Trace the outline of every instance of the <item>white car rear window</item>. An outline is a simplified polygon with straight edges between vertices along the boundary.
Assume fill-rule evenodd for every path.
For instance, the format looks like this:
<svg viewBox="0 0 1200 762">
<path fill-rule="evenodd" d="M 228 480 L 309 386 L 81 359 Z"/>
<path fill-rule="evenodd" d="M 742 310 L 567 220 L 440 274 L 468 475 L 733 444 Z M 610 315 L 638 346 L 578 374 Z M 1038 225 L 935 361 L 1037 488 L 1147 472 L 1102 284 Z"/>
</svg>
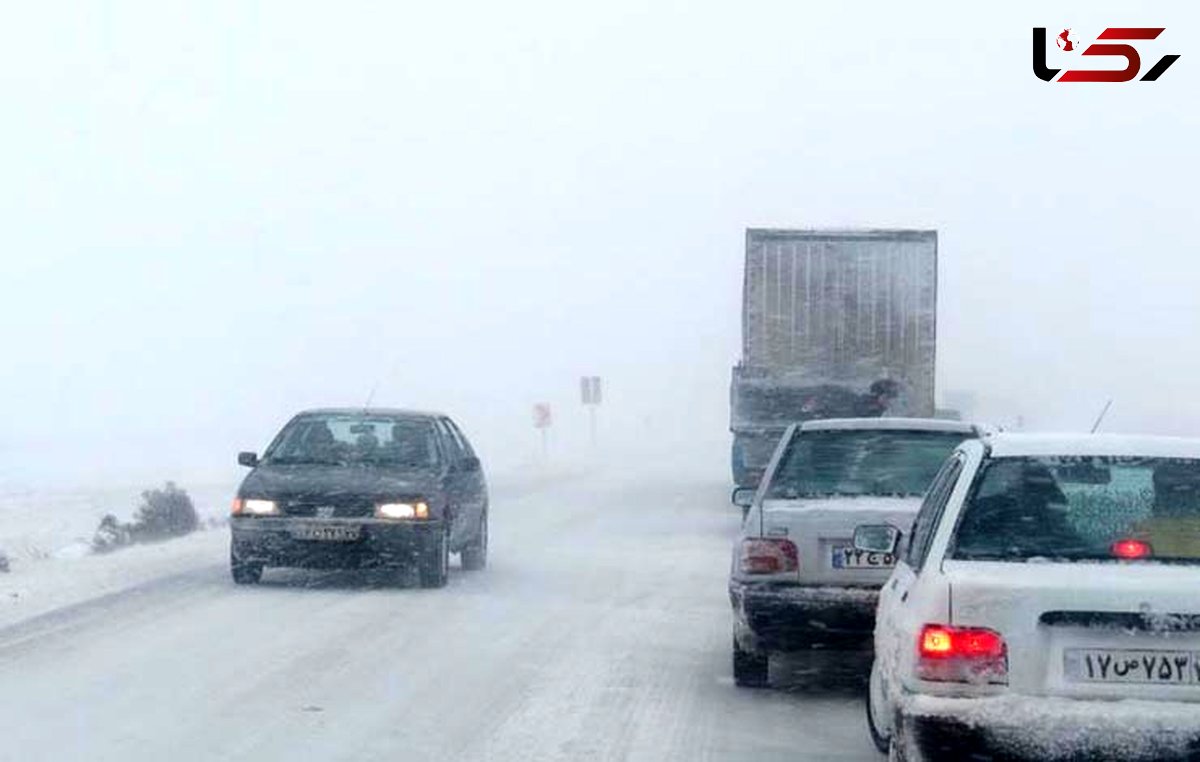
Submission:
<svg viewBox="0 0 1200 762">
<path fill-rule="evenodd" d="M 767 493 L 768 499 L 790 499 L 831 496 L 919 496 L 925 492 L 946 459 L 969 434 L 954 432 L 928 431 L 837 429 L 799 432 L 790 442 L 771 480 Z"/>
<path fill-rule="evenodd" d="M 1110 457 L 1015 457 L 993 459 L 982 466 L 959 520 L 952 550 L 953 558 L 973 560 L 1023 561 L 1034 559 L 1063 560 L 1114 560 L 1118 558 L 1200 564 L 1200 461 L 1185 459 Z"/>
</svg>

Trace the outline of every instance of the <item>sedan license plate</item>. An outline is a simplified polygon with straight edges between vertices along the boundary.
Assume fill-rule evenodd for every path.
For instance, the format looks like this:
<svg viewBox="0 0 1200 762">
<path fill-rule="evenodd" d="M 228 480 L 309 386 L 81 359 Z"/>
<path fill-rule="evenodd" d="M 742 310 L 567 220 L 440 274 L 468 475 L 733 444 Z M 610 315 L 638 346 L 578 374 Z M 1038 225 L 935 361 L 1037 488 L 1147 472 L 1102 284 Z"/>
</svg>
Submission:
<svg viewBox="0 0 1200 762">
<path fill-rule="evenodd" d="M 1200 653 L 1190 651 L 1101 649 L 1065 649 L 1064 654 L 1064 675 L 1071 682 L 1194 685 L 1200 684 Z"/>
<path fill-rule="evenodd" d="M 319 524 L 304 524 L 293 527 L 291 531 L 293 538 L 303 540 L 342 542 L 359 540 L 361 533 L 360 527 L 355 525 Z"/>
<path fill-rule="evenodd" d="M 833 569 L 891 569 L 895 564 L 895 558 L 893 554 L 863 551 L 850 546 L 832 546 L 831 551 L 831 564 Z"/>
</svg>

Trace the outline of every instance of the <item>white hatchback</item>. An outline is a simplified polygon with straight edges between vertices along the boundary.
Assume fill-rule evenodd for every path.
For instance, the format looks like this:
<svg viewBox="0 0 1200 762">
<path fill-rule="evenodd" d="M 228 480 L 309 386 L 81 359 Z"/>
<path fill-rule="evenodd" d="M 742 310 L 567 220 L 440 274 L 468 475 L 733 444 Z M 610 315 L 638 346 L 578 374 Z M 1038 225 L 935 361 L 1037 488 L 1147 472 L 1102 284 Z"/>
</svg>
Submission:
<svg viewBox="0 0 1200 762">
<path fill-rule="evenodd" d="M 1200 759 L 1200 440 L 1096 435 L 1074 436 L 999 434 L 963 443 L 940 469 L 909 532 L 885 525 L 858 526 L 853 544 L 864 552 L 895 552 L 899 562 L 879 596 L 867 719 L 875 743 L 895 760 L 948 759 Z"/>
</svg>

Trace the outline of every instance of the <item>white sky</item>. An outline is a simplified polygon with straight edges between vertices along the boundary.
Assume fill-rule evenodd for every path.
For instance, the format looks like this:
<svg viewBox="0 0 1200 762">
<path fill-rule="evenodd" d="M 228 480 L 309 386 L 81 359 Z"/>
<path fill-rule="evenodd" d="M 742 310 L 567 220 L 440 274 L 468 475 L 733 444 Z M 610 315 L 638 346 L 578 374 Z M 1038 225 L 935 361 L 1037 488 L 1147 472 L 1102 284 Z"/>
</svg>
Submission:
<svg viewBox="0 0 1200 762">
<path fill-rule="evenodd" d="M 10 7 L 0 28 L 0 168 L 0 395 L 8 410 L 0 438 L 0 484 L 233 476 L 236 450 L 261 447 L 300 406 L 360 403 L 379 378 L 378 404 L 448 409 L 494 460 L 518 459 L 535 448 L 529 406 L 543 398 L 556 404 L 558 447 L 571 448 L 585 428 L 575 386 L 580 373 L 601 373 L 607 383 L 606 436 L 693 442 L 723 477 L 728 371 L 738 354 L 743 231 L 746 226 L 932 226 L 940 230 L 939 388 L 975 390 L 1001 417 L 1021 415 L 1033 426 L 1085 428 L 1108 396 L 1116 397 L 1107 430 L 1200 431 L 1197 197 L 1200 71 L 1200 15 L 1194 3 L 925 4 L 619 3 L 26 3 Z M 1030 73 L 1030 27 L 1071 28 L 1084 40 L 1117 25 L 1168 27 L 1160 41 L 1142 44 L 1144 69 L 1165 52 L 1184 56 L 1157 84 L 1046 85 Z M 1051 65 L 1069 67 L 1069 56 L 1051 50 Z"/>
</svg>

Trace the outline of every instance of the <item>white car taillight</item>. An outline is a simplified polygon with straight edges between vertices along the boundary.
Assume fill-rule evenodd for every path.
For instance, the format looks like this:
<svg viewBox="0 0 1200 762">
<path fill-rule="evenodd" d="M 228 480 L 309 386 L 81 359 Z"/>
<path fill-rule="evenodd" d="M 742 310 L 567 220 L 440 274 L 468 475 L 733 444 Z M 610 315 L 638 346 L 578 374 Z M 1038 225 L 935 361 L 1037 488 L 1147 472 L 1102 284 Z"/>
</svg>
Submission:
<svg viewBox="0 0 1200 762">
<path fill-rule="evenodd" d="M 772 574 L 798 570 L 798 552 L 794 543 L 787 539 L 765 538 L 751 538 L 742 540 L 740 556 L 740 568 L 744 574 Z"/>
<path fill-rule="evenodd" d="M 982 684 L 1007 684 L 1007 648 L 1003 637 L 995 631 L 984 628 L 968 628 L 934 624 L 926 624 L 920 634 L 918 644 L 917 676 L 923 680 L 941 682 L 956 682 Z"/>
</svg>

